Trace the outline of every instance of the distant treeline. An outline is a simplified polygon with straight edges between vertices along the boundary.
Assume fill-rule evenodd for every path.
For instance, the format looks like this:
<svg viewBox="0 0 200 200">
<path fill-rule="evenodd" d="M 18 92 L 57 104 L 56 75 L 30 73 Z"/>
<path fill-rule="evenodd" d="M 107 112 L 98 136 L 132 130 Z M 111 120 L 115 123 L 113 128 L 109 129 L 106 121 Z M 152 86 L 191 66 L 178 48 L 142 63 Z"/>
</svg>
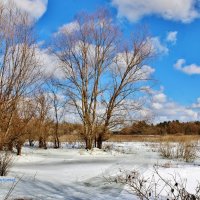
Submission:
<svg viewBox="0 0 200 200">
<path fill-rule="evenodd" d="M 132 125 L 125 128 L 120 131 L 120 134 L 124 134 L 129 135 L 129 134 L 140 135 L 160 135 L 175 134 L 194 135 L 200 135 L 200 123 L 199 121 L 191 122 L 180 122 L 177 120 L 173 121 L 165 121 L 161 123 L 155 124 L 149 124 L 144 121 L 141 121 L 133 123 Z"/>
</svg>

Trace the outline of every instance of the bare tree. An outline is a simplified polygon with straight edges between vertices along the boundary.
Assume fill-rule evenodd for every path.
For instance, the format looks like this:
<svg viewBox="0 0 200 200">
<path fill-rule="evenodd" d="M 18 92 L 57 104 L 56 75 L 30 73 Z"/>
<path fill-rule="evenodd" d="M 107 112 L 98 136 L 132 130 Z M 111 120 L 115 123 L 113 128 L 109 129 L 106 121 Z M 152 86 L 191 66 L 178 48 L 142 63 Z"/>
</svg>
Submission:
<svg viewBox="0 0 200 200">
<path fill-rule="evenodd" d="M 12 136 L 11 130 L 14 125 L 14 117 L 16 117 L 18 105 L 20 104 L 21 99 L 27 97 L 37 88 L 37 84 L 41 78 L 41 72 L 39 67 L 39 61 L 36 55 L 36 51 L 37 47 L 36 42 L 34 35 L 34 31 L 33 24 L 29 18 L 27 14 L 17 9 L 15 6 L 8 3 L 9 4 L 0 4 L 0 114 L 1 112 L 0 119 L 1 149 L 6 143 L 9 149 L 12 149 L 12 143 L 14 142 L 9 140 L 11 134 Z"/>
<path fill-rule="evenodd" d="M 60 89 L 57 84 L 57 80 L 56 82 L 53 77 L 52 77 L 49 82 L 48 87 L 49 85 L 49 95 L 52 112 L 53 117 L 53 123 L 54 129 L 53 127 L 53 132 L 54 148 L 60 148 L 59 131 L 59 126 L 61 122 L 61 120 L 63 120 L 65 116 L 65 106 L 66 102 L 63 95 L 62 94 Z"/>
<path fill-rule="evenodd" d="M 32 99 L 26 98 L 25 99 L 21 99 L 17 109 L 17 112 L 14 119 L 14 124 L 12 128 L 11 129 L 12 137 L 13 145 L 17 150 L 17 155 L 21 155 L 21 153 L 22 147 L 26 140 L 30 130 L 30 126 L 32 122 L 36 115 L 36 110 L 37 108 L 34 103 Z"/>
<path fill-rule="evenodd" d="M 62 70 L 65 74 L 65 80 L 61 80 L 61 84 L 65 90 L 66 98 L 67 96 L 71 112 L 78 115 L 83 124 L 82 136 L 85 141 L 87 149 L 91 149 L 96 137 L 97 145 L 101 149 L 103 140 L 110 129 L 122 123 L 126 114 L 125 109 L 127 105 L 131 106 L 132 111 L 139 108 L 139 103 L 132 100 L 137 96 L 136 93 L 142 90 L 141 81 L 146 81 L 148 76 L 147 65 L 145 69 L 144 62 L 152 55 L 152 47 L 146 34 L 142 31 L 126 43 L 125 42 L 122 35 L 114 24 L 108 13 L 104 10 L 100 10 L 90 16 L 84 13 L 75 18 L 74 26 L 73 30 L 66 29 L 57 34 L 54 43 L 54 52 L 60 61 Z"/>
<path fill-rule="evenodd" d="M 39 143 L 39 148 L 43 148 L 46 149 L 47 147 L 47 139 L 49 135 L 50 124 L 51 122 L 49 115 L 50 105 L 49 97 L 47 95 L 44 91 L 40 91 L 40 92 L 36 97 L 37 108 L 36 113 L 35 124 Z"/>
</svg>

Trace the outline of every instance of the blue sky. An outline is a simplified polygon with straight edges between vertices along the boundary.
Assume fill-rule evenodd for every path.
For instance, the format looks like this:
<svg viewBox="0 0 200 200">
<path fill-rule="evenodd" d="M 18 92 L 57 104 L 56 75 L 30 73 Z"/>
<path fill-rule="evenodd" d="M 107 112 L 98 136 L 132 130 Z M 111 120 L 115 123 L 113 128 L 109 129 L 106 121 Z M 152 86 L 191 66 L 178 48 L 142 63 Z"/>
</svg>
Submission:
<svg viewBox="0 0 200 200">
<path fill-rule="evenodd" d="M 159 55 L 148 64 L 155 69 L 154 76 L 157 81 L 156 85 L 153 89 L 153 100 L 151 109 L 156 113 L 157 121 L 170 120 L 178 118 L 183 121 L 189 121 L 200 120 L 200 88 L 200 47 L 199 43 L 200 29 L 200 15 L 199 0 L 172 0 L 174 1 L 165 0 L 80 0 L 15 0 L 17 5 L 31 14 L 36 19 L 36 27 L 38 34 L 39 41 L 48 41 L 51 37 L 53 33 L 57 32 L 60 27 L 73 21 L 74 15 L 81 11 L 93 12 L 100 7 L 106 7 L 112 14 L 113 19 L 119 24 L 121 30 L 127 35 L 131 33 L 140 24 L 144 24 L 148 27 L 151 34 L 152 41 L 154 42 Z"/>
</svg>

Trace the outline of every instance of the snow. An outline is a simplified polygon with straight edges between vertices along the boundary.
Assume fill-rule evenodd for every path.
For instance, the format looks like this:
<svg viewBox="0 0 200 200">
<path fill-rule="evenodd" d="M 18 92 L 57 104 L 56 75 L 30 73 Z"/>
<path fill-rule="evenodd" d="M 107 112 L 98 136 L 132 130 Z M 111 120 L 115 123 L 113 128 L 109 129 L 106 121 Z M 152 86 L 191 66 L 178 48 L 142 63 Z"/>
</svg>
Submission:
<svg viewBox="0 0 200 200">
<path fill-rule="evenodd" d="M 106 151 L 95 149 L 88 151 L 78 148 L 78 144 L 73 146 L 63 142 L 61 149 L 48 149 L 46 150 L 25 146 L 22 151 L 22 156 L 15 156 L 13 166 L 8 176 L 11 181 L 0 181 L 0 199 L 3 199 L 6 193 L 13 183 L 13 179 L 20 180 L 13 192 L 12 197 L 19 198 L 23 198 L 53 200 L 88 200 L 92 199 L 99 200 L 103 200 L 107 199 L 112 200 L 116 199 L 117 200 L 134 199 L 132 195 L 126 189 L 128 188 L 121 185 L 111 184 L 106 181 L 106 178 L 118 174 L 120 169 L 127 170 L 137 170 L 146 177 L 151 176 L 154 165 L 164 166 L 165 164 L 170 162 L 170 168 L 160 167 L 159 171 L 165 178 L 172 174 L 180 174 L 182 179 L 187 179 L 188 190 L 194 193 L 194 187 L 200 179 L 200 160 L 198 159 L 193 163 L 186 163 L 178 161 L 172 161 L 161 158 L 157 152 L 153 152 L 150 144 L 139 142 L 129 142 L 127 143 L 106 143 L 104 144 Z"/>
</svg>

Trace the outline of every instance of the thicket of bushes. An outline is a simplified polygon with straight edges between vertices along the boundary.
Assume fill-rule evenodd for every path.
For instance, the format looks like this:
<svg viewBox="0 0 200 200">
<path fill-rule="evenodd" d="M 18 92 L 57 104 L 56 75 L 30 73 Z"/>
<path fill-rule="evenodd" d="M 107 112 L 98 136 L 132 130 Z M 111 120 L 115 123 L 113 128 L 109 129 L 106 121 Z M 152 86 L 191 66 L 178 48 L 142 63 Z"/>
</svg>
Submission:
<svg viewBox="0 0 200 200">
<path fill-rule="evenodd" d="M 191 162 L 195 160 L 197 157 L 198 148 L 197 143 L 191 142 L 181 142 L 177 143 L 163 142 L 165 143 L 160 143 L 160 145 L 158 149 L 158 151 L 162 157 L 171 159 L 175 159 L 182 160 L 187 162 Z"/>
</svg>

